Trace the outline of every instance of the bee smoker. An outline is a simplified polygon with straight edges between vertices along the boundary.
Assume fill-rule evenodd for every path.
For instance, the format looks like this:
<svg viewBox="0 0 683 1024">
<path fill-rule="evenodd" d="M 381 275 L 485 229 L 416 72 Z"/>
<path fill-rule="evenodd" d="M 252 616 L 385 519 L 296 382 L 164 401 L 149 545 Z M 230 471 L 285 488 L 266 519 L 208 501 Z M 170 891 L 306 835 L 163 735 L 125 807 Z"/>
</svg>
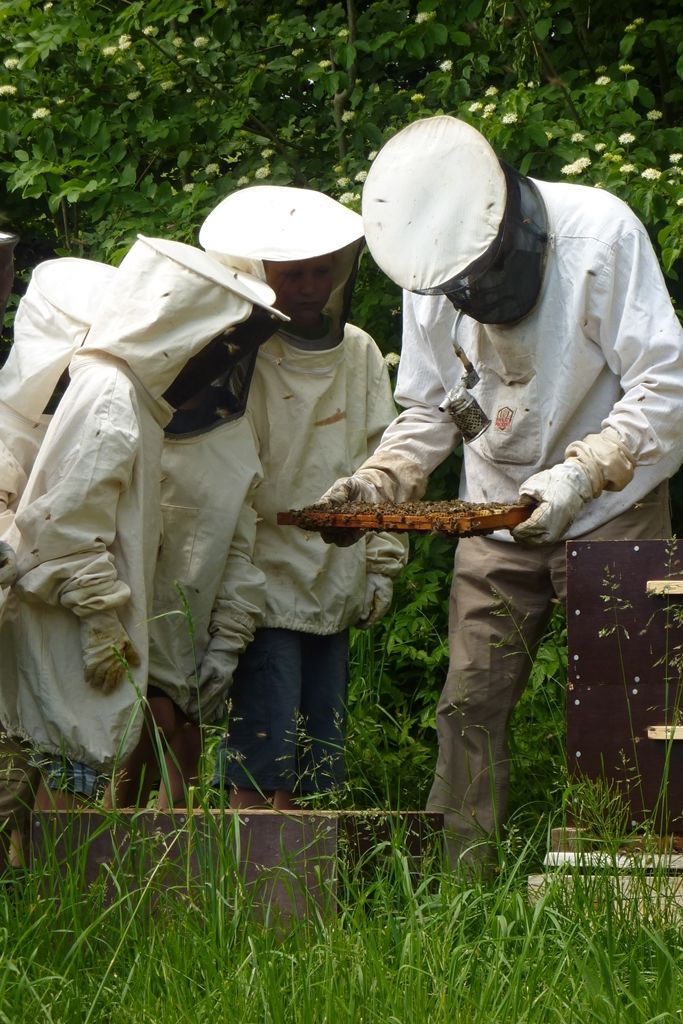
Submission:
<svg viewBox="0 0 683 1024">
<path fill-rule="evenodd" d="M 445 401 L 439 406 L 441 412 L 447 411 L 461 433 L 465 443 L 471 443 L 489 428 L 491 421 L 481 407 L 470 391 L 479 381 L 479 376 L 475 368 L 460 347 L 454 341 L 453 346 L 455 354 L 463 364 L 465 371 L 458 384 L 447 393 Z"/>
</svg>

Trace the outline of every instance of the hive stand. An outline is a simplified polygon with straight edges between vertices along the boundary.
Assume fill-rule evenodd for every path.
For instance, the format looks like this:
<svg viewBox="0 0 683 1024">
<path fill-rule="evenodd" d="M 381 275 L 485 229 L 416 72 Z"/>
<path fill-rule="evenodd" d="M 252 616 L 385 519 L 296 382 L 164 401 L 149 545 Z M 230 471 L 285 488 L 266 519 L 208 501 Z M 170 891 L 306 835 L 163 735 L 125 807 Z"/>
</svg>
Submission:
<svg viewBox="0 0 683 1024">
<path fill-rule="evenodd" d="M 210 886 L 230 905 L 240 904 L 251 916 L 270 921 L 285 921 L 335 913 L 341 886 L 354 876 L 376 870 L 394 848 L 404 855 L 415 872 L 419 872 L 427 854 L 441 854 L 443 815 L 418 812 L 346 811 L 342 812 L 202 809 L 189 812 L 119 811 L 38 812 L 32 818 L 31 847 L 32 864 L 42 866 L 46 886 L 57 896 L 67 876 L 80 890 L 100 886 L 106 904 L 122 892 L 171 891 L 186 896 Z"/>
<path fill-rule="evenodd" d="M 579 795 L 573 806 L 573 828 L 554 830 L 545 866 L 551 873 L 570 867 L 588 875 L 598 867 L 616 874 L 621 892 L 652 879 L 650 888 L 683 907 L 683 832 L 683 541 L 646 540 L 642 541 L 573 541 L 567 543 L 567 612 L 568 664 L 566 705 L 568 770 Z M 539 893 L 549 878 L 543 875 L 530 878 L 531 892 Z"/>
</svg>

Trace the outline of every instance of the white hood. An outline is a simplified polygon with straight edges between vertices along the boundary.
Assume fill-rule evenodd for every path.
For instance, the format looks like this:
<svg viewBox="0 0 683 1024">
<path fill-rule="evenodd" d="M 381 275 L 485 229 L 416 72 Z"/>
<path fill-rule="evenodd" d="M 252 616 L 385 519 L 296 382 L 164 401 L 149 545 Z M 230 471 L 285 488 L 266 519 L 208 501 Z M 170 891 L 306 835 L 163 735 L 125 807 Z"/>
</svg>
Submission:
<svg viewBox="0 0 683 1024">
<path fill-rule="evenodd" d="M 415 291 L 437 288 L 457 275 L 485 253 L 496 238 L 505 212 L 507 193 L 505 176 L 495 153 L 481 134 L 468 124 L 450 116 L 438 116 L 414 122 L 391 138 L 373 162 L 363 189 L 362 212 L 367 245 L 374 259 L 387 276 L 406 290 Z"/>
<path fill-rule="evenodd" d="M 336 253 L 333 288 L 325 311 L 336 322 L 343 322 L 346 285 L 357 261 L 363 242 L 363 224 L 360 216 L 330 197 L 318 191 L 284 186 L 255 186 L 231 193 L 208 215 L 199 232 L 200 245 L 218 259 L 250 268 L 257 276 L 266 277 L 262 261 L 289 261 L 310 259 L 329 253 Z"/>
<path fill-rule="evenodd" d="M 276 296 L 265 282 L 218 261 L 199 249 L 180 242 L 140 236 L 121 262 L 106 299 L 99 309 L 83 347 L 75 354 L 74 363 L 93 354 L 103 353 L 125 362 L 154 399 L 160 399 L 186 364 L 212 340 L 248 318 L 254 305 L 264 308 L 278 319 L 286 319 L 271 307 Z"/>
<path fill-rule="evenodd" d="M 14 328 L 14 343 L 0 374 L 0 400 L 26 419 L 37 422 L 47 405 L 62 374 L 67 368 L 76 349 L 82 344 L 96 309 L 103 298 L 116 273 L 115 268 L 93 261 L 74 258 L 61 258 L 43 262 L 34 269 L 29 285 L 17 309 Z"/>
</svg>

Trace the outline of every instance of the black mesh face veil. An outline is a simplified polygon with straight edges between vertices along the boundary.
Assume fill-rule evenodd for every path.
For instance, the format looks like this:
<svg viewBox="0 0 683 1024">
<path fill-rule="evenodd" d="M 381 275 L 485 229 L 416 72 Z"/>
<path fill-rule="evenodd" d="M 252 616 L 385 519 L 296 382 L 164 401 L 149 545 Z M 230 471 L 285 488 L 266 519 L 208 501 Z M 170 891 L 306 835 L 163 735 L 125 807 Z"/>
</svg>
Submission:
<svg viewBox="0 0 683 1024">
<path fill-rule="evenodd" d="M 166 428 L 166 433 L 173 436 L 184 436 L 206 432 L 227 421 L 239 418 L 245 410 L 255 363 L 259 347 L 276 332 L 281 322 L 278 318 L 260 307 L 254 307 L 248 319 L 230 331 L 215 338 L 189 361 L 165 393 L 164 398 L 177 410 Z"/>
<path fill-rule="evenodd" d="M 547 215 L 542 198 L 533 182 L 501 161 L 506 180 L 507 194 L 505 212 L 496 238 L 484 254 L 453 278 L 434 288 L 419 290 L 421 294 L 446 294 L 456 308 L 468 316 L 484 324 L 512 324 L 527 315 L 535 306 L 542 284 L 548 236 Z"/>
</svg>

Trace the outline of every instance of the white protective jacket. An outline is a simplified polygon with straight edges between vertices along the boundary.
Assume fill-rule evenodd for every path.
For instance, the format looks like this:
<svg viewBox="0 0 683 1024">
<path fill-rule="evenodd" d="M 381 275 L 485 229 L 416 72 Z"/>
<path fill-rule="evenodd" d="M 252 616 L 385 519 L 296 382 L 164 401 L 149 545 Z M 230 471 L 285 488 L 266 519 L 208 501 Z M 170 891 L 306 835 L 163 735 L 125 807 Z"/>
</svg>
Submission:
<svg viewBox="0 0 683 1024">
<path fill-rule="evenodd" d="M 304 351 L 289 344 L 278 334 L 260 349 L 248 403 L 265 477 L 254 498 L 259 521 L 254 559 L 267 576 L 266 625 L 324 635 L 341 631 L 361 619 L 366 573 L 396 577 L 405 563 L 408 548 L 404 539 L 393 533 L 367 533 L 358 544 L 344 548 L 325 543 L 319 534 L 276 525 L 276 512 L 309 506 L 339 477 L 346 476 L 374 450 L 388 422 L 396 414 L 388 374 L 382 355 L 371 337 L 358 328 L 347 324 L 341 344 L 326 351 Z"/>
<path fill-rule="evenodd" d="M 63 258 L 43 262 L 35 268 L 25 294 L 20 301 L 15 318 L 13 346 L 0 372 L 0 540 L 14 522 L 14 514 L 45 433 L 50 416 L 45 411 L 68 366 L 74 352 L 83 340 L 93 313 L 115 271 L 112 267 L 94 261 L 72 258 Z M 8 590 L 0 589 L 0 618 L 3 612 Z"/>
<path fill-rule="evenodd" d="M 340 344 L 323 350 L 302 350 L 277 333 L 259 349 L 247 409 L 254 427 L 264 478 L 253 497 L 259 521 L 253 561 L 265 572 L 267 583 L 265 625 L 324 635 L 334 634 L 357 622 L 362 617 L 367 573 L 396 577 L 407 559 L 406 539 L 394 534 L 366 534 L 361 543 L 345 548 L 326 544 L 318 534 L 276 525 L 276 513 L 310 505 L 340 476 L 346 476 L 375 449 L 384 429 L 396 414 L 387 368 L 375 341 L 361 329 L 345 324 L 352 285 L 364 238 L 361 217 L 320 192 L 285 187 L 257 186 L 230 194 L 207 218 L 198 236 L 203 247 L 261 275 L 265 273 L 262 260 L 283 261 L 310 259 L 334 251 L 335 267 L 331 293 L 325 310 Z"/>
<path fill-rule="evenodd" d="M 27 289 L 19 304 L 15 318 L 13 346 L 0 372 L 0 538 L 13 522 L 16 505 L 26 483 L 49 422 L 46 409 L 77 348 L 82 344 L 94 312 L 115 272 L 115 268 L 94 261 L 72 258 L 61 258 L 43 262 L 34 269 Z"/>
<path fill-rule="evenodd" d="M 20 573 L 0 637 L 0 717 L 8 732 L 29 739 L 38 751 L 60 754 L 108 772 L 136 746 L 142 722 L 140 695 L 145 693 L 148 664 L 147 620 L 152 609 L 152 586 L 160 533 L 160 463 L 164 428 L 174 411 L 163 395 L 184 371 L 185 377 L 209 342 L 249 316 L 255 303 L 270 305 L 274 293 L 262 283 L 232 272 L 197 249 L 175 242 L 140 237 L 121 263 L 84 343 L 72 359 L 70 384 L 50 424 L 8 537 L 18 556 Z M 135 647 L 141 662 L 121 685 L 106 695 L 85 685 L 79 623 L 91 614 L 114 609 Z"/>
<path fill-rule="evenodd" d="M 201 433 L 165 438 L 161 461 L 162 539 L 155 573 L 153 615 L 150 625 L 149 683 L 161 688 L 191 719 L 202 722 L 221 720 L 228 689 L 217 680 L 199 687 L 200 667 L 212 637 L 220 637 L 223 653 L 234 670 L 239 656 L 262 621 L 265 604 L 265 576 L 252 560 L 257 526 L 252 493 L 262 477 L 252 431 L 244 415 Z"/>
<path fill-rule="evenodd" d="M 544 279 L 538 303 L 528 316 L 511 326 L 484 325 L 462 316 L 457 327 L 457 341 L 482 378 L 471 392 L 493 422 L 487 431 L 465 447 L 459 497 L 471 502 L 515 502 L 520 485 L 535 472 L 562 462 L 568 445 L 611 426 L 636 468 L 632 479 L 622 490 L 606 491 L 585 505 L 565 536 L 571 539 L 599 527 L 633 505 L 675 472 L 683 458 L 683 336 L 646 230 L 624 202 L 602 190 L 576 185 L 535 181 L 547 208 L 550 237 Z M 452 350 L 458 315 L 447 298 L 405 292 L 403 342 L 395 398 L 406 410 L 390 425 L 371 464 L 381 471 L 387 456 L 391 465 L 391 498 L 404 501 L 422 495 L 428 476 L 460 443 L 461 437 L 448 415 L 438 410 L 448 391 L 458 383 L 464 369 Z M 495 539 L 511 540 L 510 534 L 502 531 Z M 400 481 L 402 460 L 408 471 Z"/>
</svg>

